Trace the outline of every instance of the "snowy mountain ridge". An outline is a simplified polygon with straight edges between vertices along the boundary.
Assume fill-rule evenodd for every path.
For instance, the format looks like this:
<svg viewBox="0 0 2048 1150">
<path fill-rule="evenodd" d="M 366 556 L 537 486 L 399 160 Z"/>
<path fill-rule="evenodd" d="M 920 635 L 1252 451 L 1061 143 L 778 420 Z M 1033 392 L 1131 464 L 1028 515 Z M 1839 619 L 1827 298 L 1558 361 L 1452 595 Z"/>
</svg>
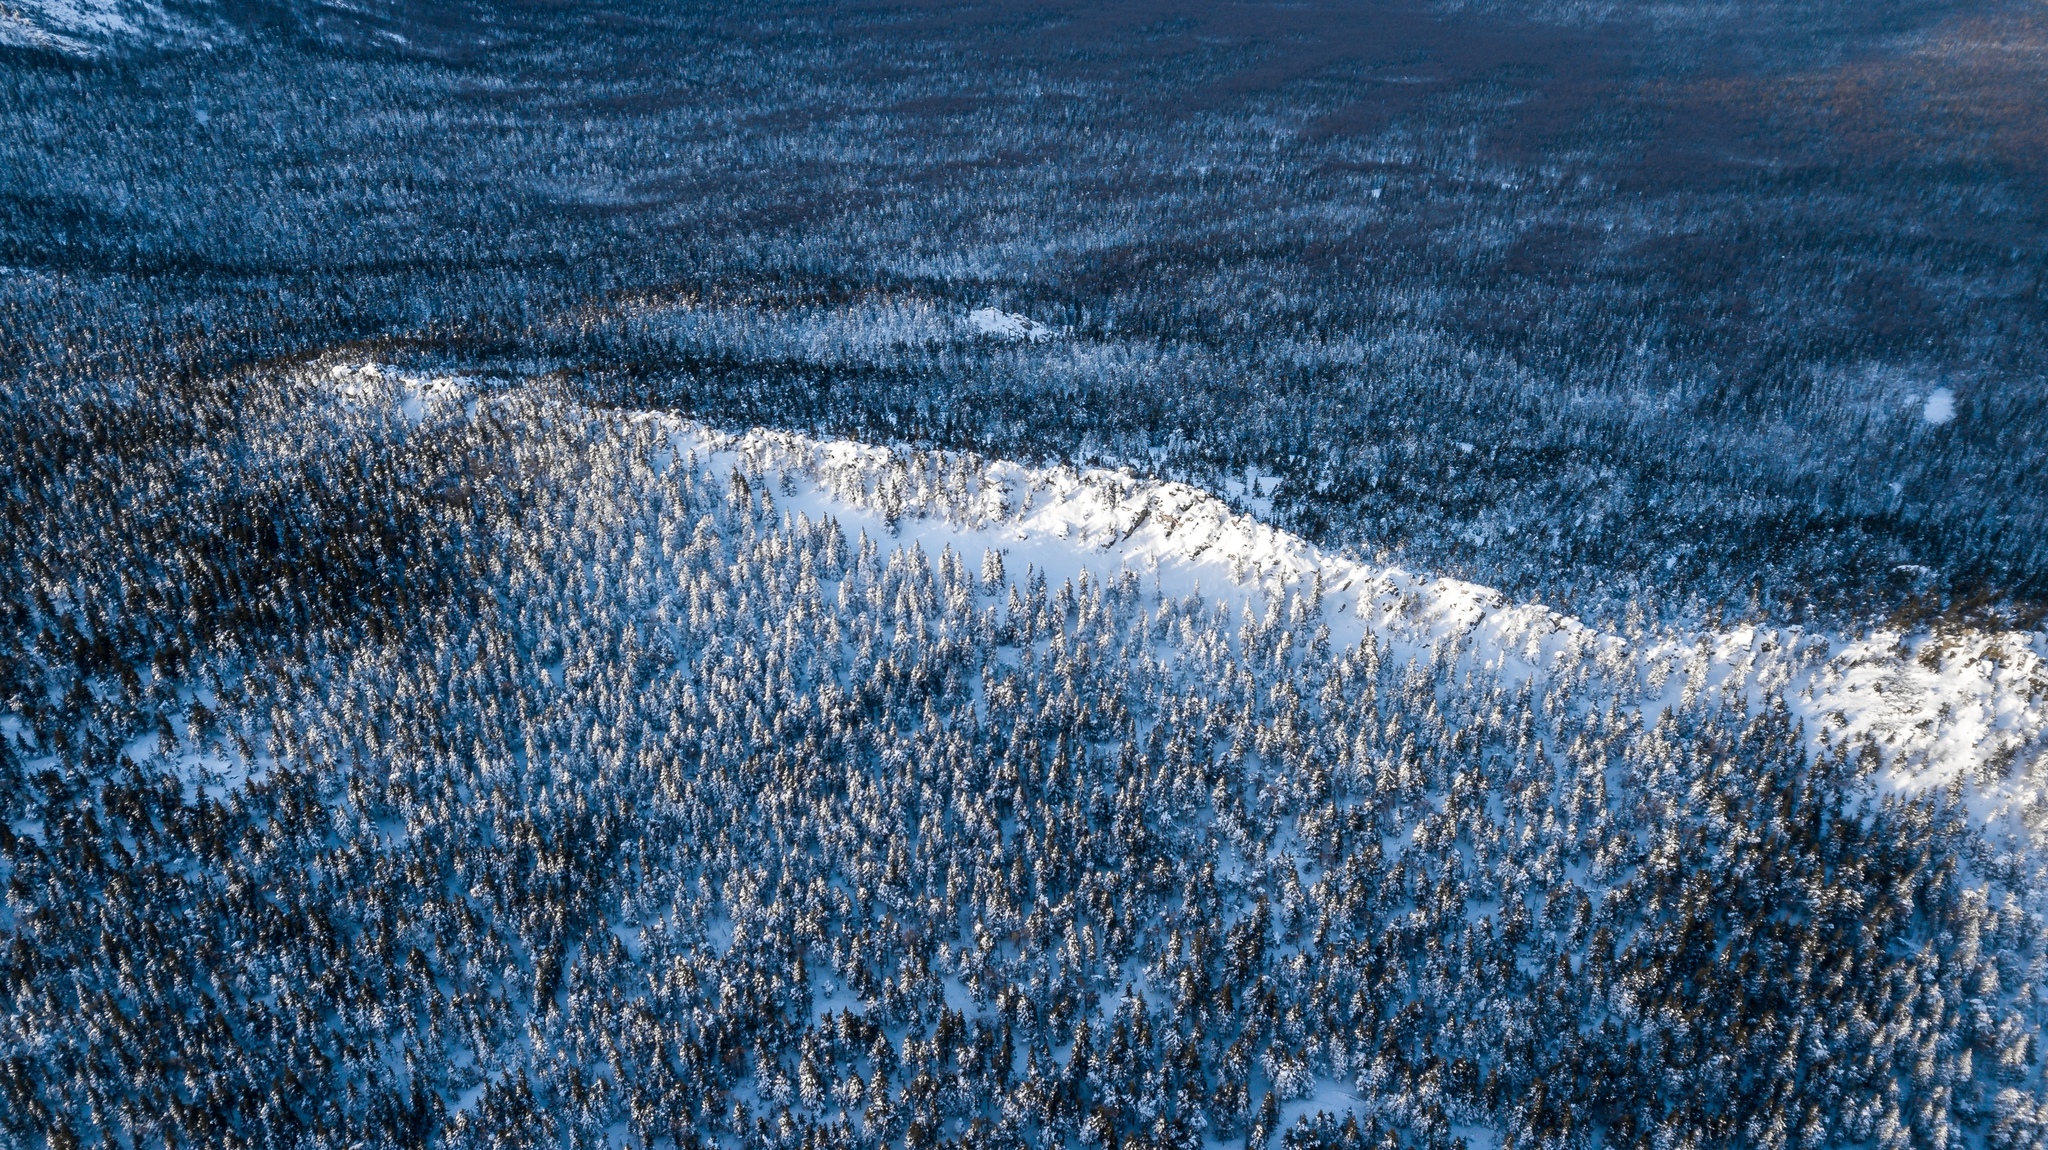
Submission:
<svg viewBox="0 0 2048 1150">
<path fill-rule="evenodd" d="M 765 429 L 733 432 L 656 412 L 631 417 L 660 426 L 676 454 L 715 472 L 734 470 L 772 480 L 784 511 L 840 518 L 849 528 L 898 534 L 934 553 L 948 546 L 970 557 L 989 547 L 1058 579 L 1134 571 L 1169 596 L 1196 594 L 1248 611 L 1272 610 L 1291 599 L 1320 600 L 1333 645 L 1355 646 L 1369 630 L 1395 660 L 1456 661 L 1514 680 L 1584 681 L 1596 675 L 1649 720 L 1667 706 L 1713 691 L 1752 709 L 1776 692 L 1804 729 L 1812 752 L 1846 743 L 1873 748 L 1872 780 L 1879 792 L 1912 797 L 1940 786 L 1965 799 L 1976 824 L 2008 846 L 2048 836 L 2048 635 L 1956 629 L 1915 636 L 1881 629 L 1859 637 L 1832 636 L 1792 626 L 1746 625 L 1722 631 L 1605 633 L 1541 605 L 1513 602 L 1491 587 L 1345 558 L 1240 512 L 1199 488 L 1111 469 L 1037 468 L 950 452 L 915 452 Z M 364 396 L 379 377 L 415 422 L 426 408 L 468 405 L 476 384 L 460 377 L 406 376 L 373 366 L 333 369 L 344 392 Z"/>
</svg>

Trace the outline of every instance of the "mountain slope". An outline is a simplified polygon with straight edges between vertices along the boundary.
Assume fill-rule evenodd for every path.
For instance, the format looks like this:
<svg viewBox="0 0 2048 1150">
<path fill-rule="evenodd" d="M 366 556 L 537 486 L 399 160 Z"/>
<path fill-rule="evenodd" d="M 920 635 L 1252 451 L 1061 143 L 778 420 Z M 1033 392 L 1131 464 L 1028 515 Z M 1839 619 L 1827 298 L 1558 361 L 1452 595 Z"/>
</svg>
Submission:
<svg viewBox="0 0 2048 1150">
<path fill-rule="evenodd" d="M 879 517 L 906 541 L 969 553 L 992 547 L 1062 578 L 1091 570 L 1100 582 L 1131 570 L 1168 595 L 1203 594 L 1243 609 L 1320 588 L 1335 645 L 1353 647 L 1369 630 L 1396 659 L 1428 659 L 1439 644 L 1460 646 L 1464 657 L 1512 678 L 1563 673 L 1590 659 L 1621 698 L 1649 716 L 1705 691 L 1723 692 L 1752 707 L 1777 692 L 1807 729 L 1813 753 L 1835 743 L 1868 741 L 1881 761 L 1879 782 L 1908 795 L 1953 782 L 1967 783 L 1974 811 L 1987 825 L 2012 834 L 2047 800 L 2048 635 L 1956 627 L 1915 636 L 1884 629 L 1851 638 L 1763 624 L 1716 632 L 1602 633 L 1540 605 L 1514 604 L 1487 587 L 1329 555 L 1300 538 L 1231 510 L 1221 499 L 1184 484 L 1140 480 L 1124 470 L 1035 468 L 948 455 L 910 456 L 880 448 L 758 431 L 736 436 L 690 422 L 649 417 L 669 431 L 680 452 L 695 452 L 712 468 L 739 466 L 793 476 L 800 494 L 783 504 L 872 526 Z"/>
<path fill-rule="evenodd" d="M 16 591 L 0 791 L 8 947 L 0 952 L 1 1123 L 29 1143 L 283 1145 L 1260 1146 L 2041 1144 L 2043 947 L 2038 852 L 2004 843 L 2038 780 L 2035 639 L 2013 635 L 1848 643 L 1781 630 L 1612 636 L 1473 587 L 1327 556 L 1186 486 L 756 431 L 732 435 L 655 412 L 591 409 L 561 389 L 345 368 L 88 412 L 94 452 L 53 442 L 35 485 L 115 486 L 121 518 L 72 515 L 0 570 Z"/>
</svg>

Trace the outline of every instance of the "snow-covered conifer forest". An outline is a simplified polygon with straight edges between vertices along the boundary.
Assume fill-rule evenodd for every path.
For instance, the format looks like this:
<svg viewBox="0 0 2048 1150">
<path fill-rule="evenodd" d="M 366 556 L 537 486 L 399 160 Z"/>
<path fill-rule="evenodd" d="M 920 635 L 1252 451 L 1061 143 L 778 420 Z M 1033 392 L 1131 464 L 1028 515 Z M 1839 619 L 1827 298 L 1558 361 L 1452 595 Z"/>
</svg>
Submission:
<svg viewBox="0 0 2048 1150">
<path fill-rule="evenodd" d="M 558 5 L 477 0 L 8 0 L 0 31 L 0 1145 L 40 1148 L 1037 1148 L 2037 1148 L 2048 1146 L 2048 407 L 2048 18 L 2035 0 L 1182 4 L 1170 0 Z"/>
</svg>

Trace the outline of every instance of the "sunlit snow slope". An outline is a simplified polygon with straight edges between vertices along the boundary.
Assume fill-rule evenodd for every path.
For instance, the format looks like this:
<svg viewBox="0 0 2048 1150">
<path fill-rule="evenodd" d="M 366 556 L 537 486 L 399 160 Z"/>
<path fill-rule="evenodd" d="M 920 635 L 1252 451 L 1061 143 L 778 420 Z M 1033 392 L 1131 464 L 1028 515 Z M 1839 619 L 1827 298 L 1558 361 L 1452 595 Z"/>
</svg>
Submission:
<svg viewBox="0 0 2048 1150">
<path fill-rule="evenodd" d="M 1399 658 L 1456 660 L 1512 679 L 1537 674 L 1547 683 L 1580 686 L 1597 678 L 1620 705 L 1655 710 L 1712 691 L 1752 707 L 1778 692 L 1815 748 L 1844 742 L 1861 749 L 1879 790 L 1909 794 L 1946 786 L 1963 795 L 1991 845 L 2008 849 L 2048 837 L 2048 758 L 2042 736 L 2048 721 L 2048 638 L 2037 632 L 1950 631 L 1913 635 L 1881 630 L 1852 638 L 1787 627 L 1745 626 L 1726 631 L 1605 633 L 1542 606 L 1512 603 L 1491 588 L 1347 559 L 1244 515 L 1199 488 L 1102 469 L 1041 469 L 950 453 L 920 453 L 763 430 L 734 434 L 658 413 L 638 416 L 667 430 L 676 459 L 719 474 L 736 469 L 770 479 L 783 510 L 839 518 L 850 535 L 858 530 L 973 556 L 993 547 L 1014 572 L 1034 565 L 1052 579 L 1135 570 L 1169 596 L 1196 593 L 1262 612 L 1293 596 L 1321 597 L 1333 644 L 1354 645 L 1368 629 Z M 472 402 L 478 391 L 468 380 L 403 378 L 372 368 L 335 369 L 338 386 L 353 394 L 391 394 L 416 418 L 431 405 Z"/>
</svg>

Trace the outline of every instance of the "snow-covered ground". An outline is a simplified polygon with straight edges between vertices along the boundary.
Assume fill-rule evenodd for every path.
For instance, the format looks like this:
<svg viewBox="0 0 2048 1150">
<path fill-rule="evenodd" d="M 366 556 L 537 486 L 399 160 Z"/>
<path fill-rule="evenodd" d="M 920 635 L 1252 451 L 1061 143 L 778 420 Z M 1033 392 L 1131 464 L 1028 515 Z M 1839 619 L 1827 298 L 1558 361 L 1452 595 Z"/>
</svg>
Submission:
<svg viewBox="0 0 2048 1150">
<path fill-rule="evenodd" d="M 1923 406 L 1922 414 L 1926 422 L 1937 425 L 1947 423 L 1953 420 L 1955 413 L 1955 398 L 1952 390 L 1942 386 L 1930 393 Z"/>
<path fill-rule="evenodd" d="M 1035 342 L 1049 339 L 1053 336 L 1052 328 L 1022 315 L 1009 313 L 991 307 L 974 310 L 967 315 L 967 325 L 978 334 L 1013 340 L 1020 339 Z"/>
</svg>

